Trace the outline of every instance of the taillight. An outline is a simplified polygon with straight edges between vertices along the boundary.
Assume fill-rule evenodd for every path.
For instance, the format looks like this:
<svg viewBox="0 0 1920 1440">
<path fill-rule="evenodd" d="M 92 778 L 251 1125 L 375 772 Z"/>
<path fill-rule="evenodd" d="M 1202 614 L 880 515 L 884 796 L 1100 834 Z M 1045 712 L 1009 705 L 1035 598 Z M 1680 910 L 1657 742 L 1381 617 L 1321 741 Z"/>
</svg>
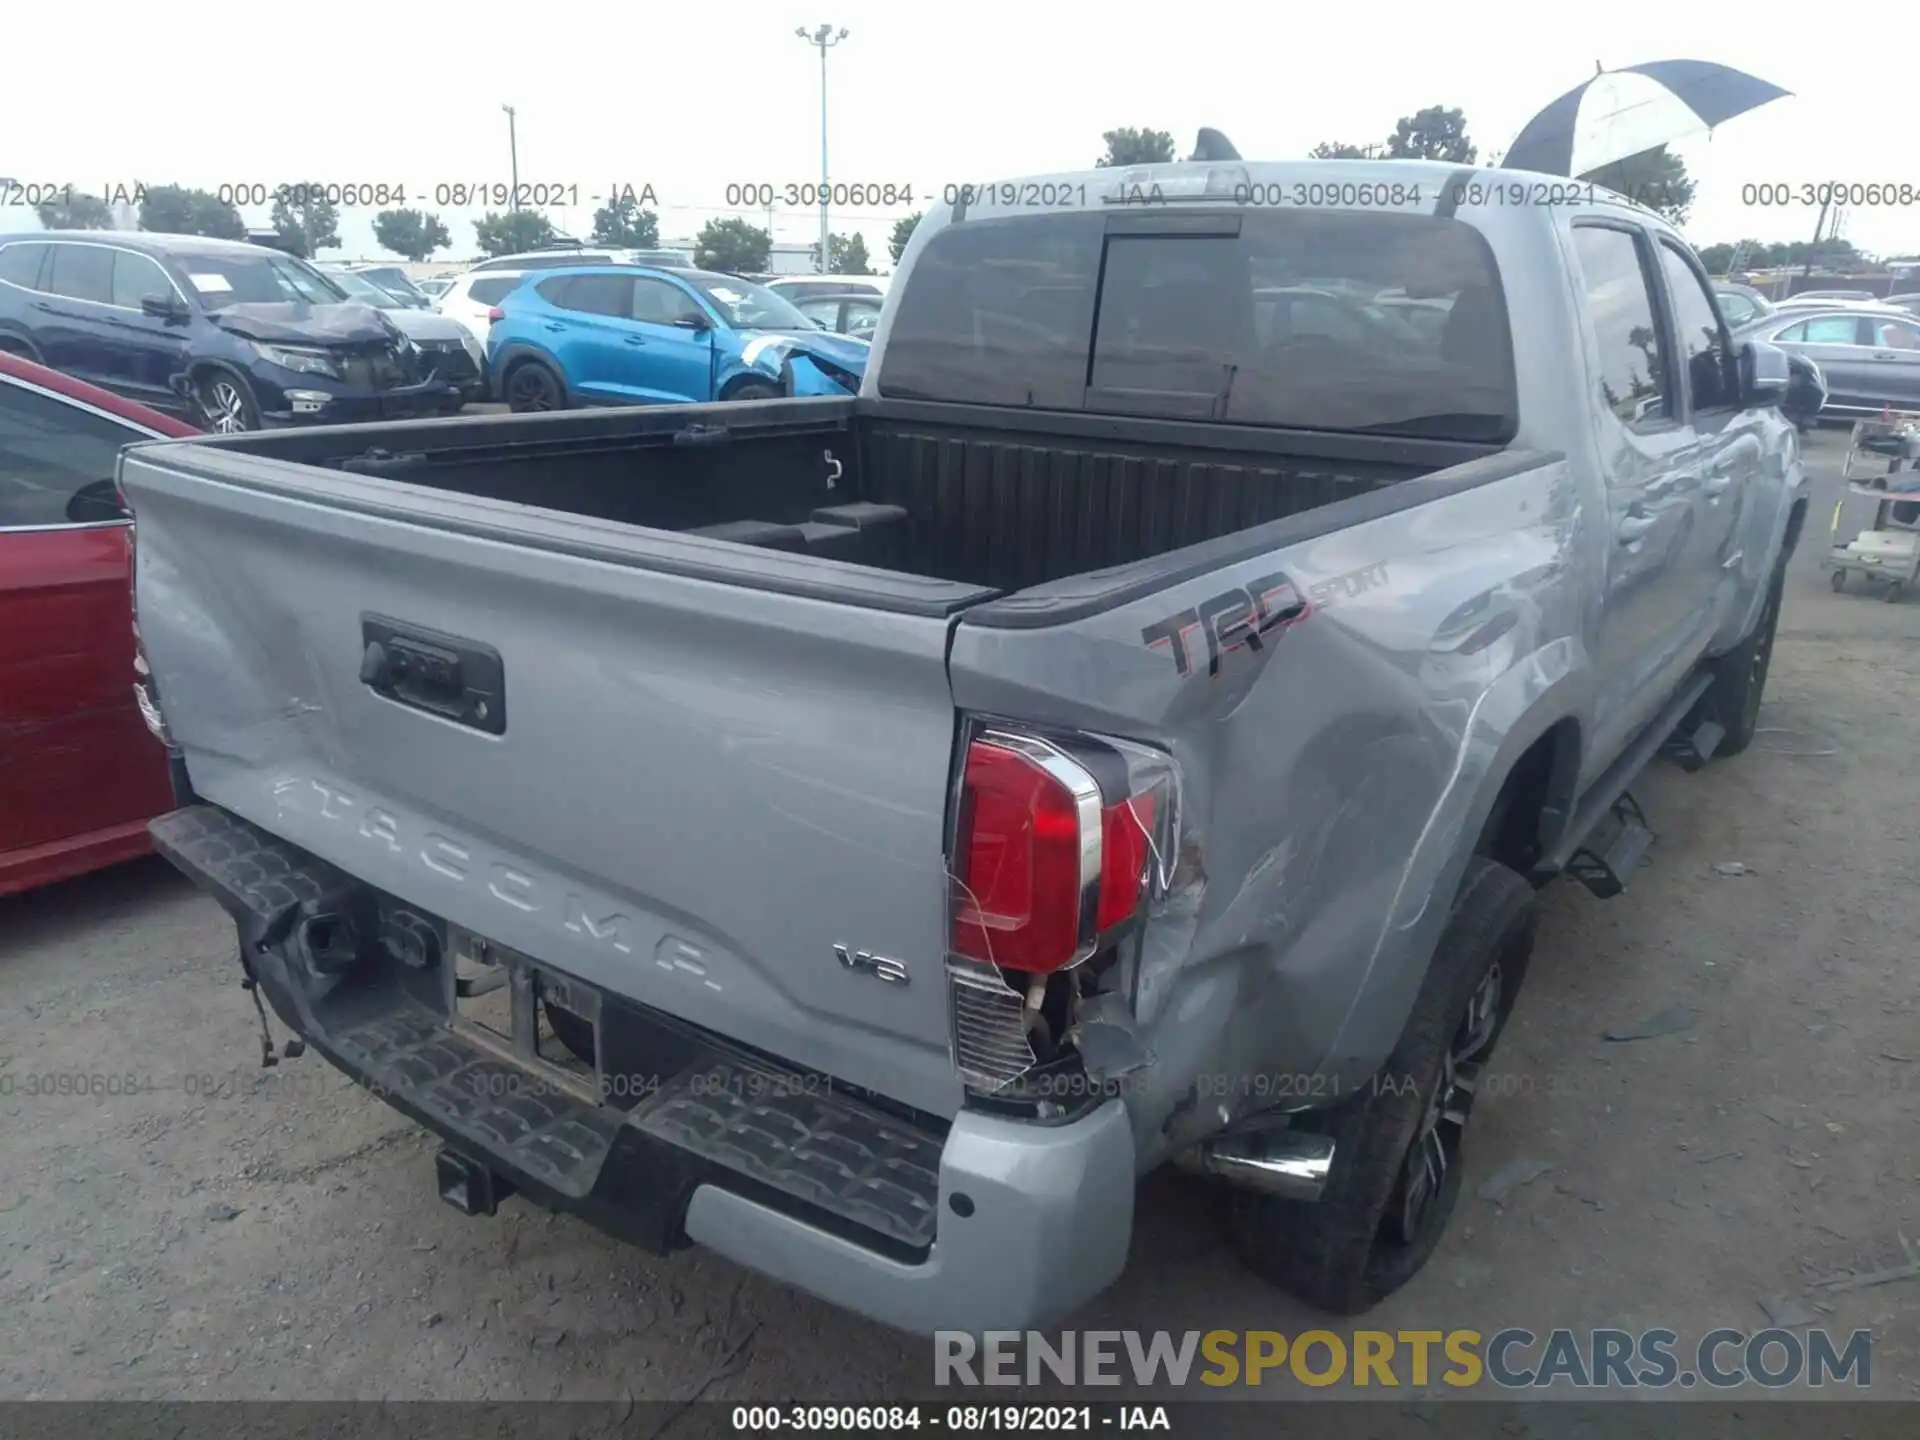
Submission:
<svg viewBox="0 0 1920 1440">
<path fill-rule="evenodd" d="M 496 322 L 504 318 L 504 312 L 501 308 L 496 306 L 489 309 L 487 318 L 489 323 Z"/>
<path fill-rule="evenodd" d="M 963 957 L 1013 970 L 1043 974 L 1073 966 L 1095 953 L 1138 916 L 1163 880 L 1171 843 L 1175 792 L 1171 762 L 1155 752 L 1105 741 L 1054 740 L 988 728 L 970 740 L 964 766 L 954 857 L 955 895 L 951 949 Z"/>
</svg>

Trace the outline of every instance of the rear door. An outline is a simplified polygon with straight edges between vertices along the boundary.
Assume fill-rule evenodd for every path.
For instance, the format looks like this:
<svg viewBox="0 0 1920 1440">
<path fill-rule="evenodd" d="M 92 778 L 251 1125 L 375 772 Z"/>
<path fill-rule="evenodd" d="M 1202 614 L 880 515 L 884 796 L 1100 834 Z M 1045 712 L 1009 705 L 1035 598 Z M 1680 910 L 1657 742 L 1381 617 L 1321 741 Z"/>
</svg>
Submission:
<svg viewBox="0 0 1920 1440">
<path fill-rule="evenodd" d="M 635 366 L 627 339 L 634 334 L 630 313 L 632 277 L 607 274 L 560 275 L 537 282 L 536 289 L 547 305 L 530 318 L 537 340 L 545 344 L 561 364 L 570 393 L 602 403 L 631 403 L 635 397 L 625 378 Z"/>
<path fill-rule="evenodd" d="M 958 1107 L 943 970 L 949 908 L 943 841 L 956 723 L 945 665 L 949 616 L 987 591 L 848 566 L 824 582 L 817 562 L 266 460 L 188 442 L 135 449 L 122 472 L 140 529 L 139 605 L 142 639 L 197 792 L 411 903 L 580 978 L 852 1084 L 943 1115 Z M 497 653 L 504 699 L 499 733 L 387 698 L 360 679 L 370 622 Z M 905 984 L 841 963 L 835 947 L 899 961 Z"/>
<path fill-rule="evenodd" d="M 1668 699 L 1704 643 L 1703 594 L 1690 565 L 1697 552 L 1698 500 L 1701 483 L 1697 437 L 1686 419 L 1684 387 L 1676 381 L 1672 338 L 1661 306 L 1656 255 L 1646 230 L 1624 220 L 1577 221 L 1573 231 L 1600 465 L 1607 482 L 1609 507 L 1605 589 L 1595 634 L 1596 733 L 1586 751 L 1600 762 L 1611 759 Z"/>
<path fill-rule="evenodd" d="M 37 336 L 46 365 L 75 377 L 114 390 L 124 388 L 115 380 L 116 363 L 111 322 L 113 250 L 107 246 L 80 242 L 53 243 L 49 266 L 41 272 L 47 293 L 36 298 L 42 319 Z"/>
<path fill-rule="evenodd" d="M 128 524 L 111 516 L 111 481 L 120 447 L 146 433 L 56 394 L 0 375 L 0 889 L 10 862 L 17 867 L 29 852 L 89 837 L 109 842 L 116 833 L 137 838 L 147 818 L 168 808 L 170 796 L 164 753 L 146 730 L 134 702 Z"/>
<path fill-rule="evenodd" d="M 1895 409 L 1920 410 L 1920 324 L 1897 318 L 1873 317 L 1867 321 L 1872 369 L 1878 391 Z"/>
</svg>

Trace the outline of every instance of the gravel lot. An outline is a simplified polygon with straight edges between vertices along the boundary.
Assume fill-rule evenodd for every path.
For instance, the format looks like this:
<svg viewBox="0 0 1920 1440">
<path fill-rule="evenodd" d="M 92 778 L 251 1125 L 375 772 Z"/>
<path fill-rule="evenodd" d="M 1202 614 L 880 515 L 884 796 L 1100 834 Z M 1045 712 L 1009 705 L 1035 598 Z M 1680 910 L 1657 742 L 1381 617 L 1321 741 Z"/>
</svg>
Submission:
<svg viewBox="0 0 1920 1440">
<path fill-rule="evenodd" d="M 1820 569 L 1842 437 L 1817 436 L 1818 476 L 1807 538 L 1794 565 L 1760 739 L 1747 757 L 1690 776 L 1661 763 L 1638 790 L 1661 840 L 1628 897 L 1601 903 L 1570 883 L 1548 891 L 1540 951 L 1474 1124 L 1466 1192 L 1442 1251 L 1421 1278 L 1364 1322 L 1381 1328 L 1667 1326 L 1691 1336 L 1722 1325 L 1755 1331 L 1792 1298 L 1811 1323 L 1875 1331 L 1874 1393 L 1920 1397 L 1920 1278 L 1845 1290 L 1820 1283 L 1901 1263 L 1904 1238 L 1920 1249 L 1920 1005 L 1916 1001 L 1920 786 L 1920 605 L 1830 593 Z M 311 1058 L 264 1072 L 223 914 L 154 860 L 0 903 L 0 1073 L 17 1081 L 0 1106 L 0 1398 L 878 1399 L 932 1394 L 931 1349 L 694 1251 L 659 1260 L 514 1201 L 494 1220 L 466 1220 L 435 1199 L 427 1135 Z M 1187 1177 L 1158 1176 L 1144 1189 L 1130 1271 L 1074 1322 L 1083 1327 L 1310 1329 L 1317 1317 L 1240 1273 L 1227 1249 L 1212 1194 Z M 19 1077 L 52 1072 L 126 1072 L 141 1085 L 134 1095 L 25 1098 Z M 1473 1191 L 1517 1159 L 1554 1167 L 1495 1205 Z M 1602 1036 L 1680 1006 L 1691 1028 L 1625 1044 Z"/>
</svg>

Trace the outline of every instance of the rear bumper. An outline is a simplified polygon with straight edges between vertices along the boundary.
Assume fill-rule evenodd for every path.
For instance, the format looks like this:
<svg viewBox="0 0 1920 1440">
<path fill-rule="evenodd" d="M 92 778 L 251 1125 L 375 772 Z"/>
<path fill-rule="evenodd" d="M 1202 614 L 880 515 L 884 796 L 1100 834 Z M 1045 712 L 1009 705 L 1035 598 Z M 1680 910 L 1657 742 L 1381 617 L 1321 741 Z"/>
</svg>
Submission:
<svg viewBox="0 0 1920 1440">
<path fill-rule="evenodd" d="M 1069 1124 L 1049 1127 L 964 1112 L 948 1126 L 790 1069 L 613 994 L 601 995 L 599 1104 L 450 1024 L 439 965 L 445 927 L 223 810 L 199 803 L 153 821 L 155 847 L 234 915 L 246 961 L 282 1021 L 329 1061 L 525 1196 L 656 1252 L 695 1242 L 835 1303 L 903 1329 L 1025 1329 L 1053 1319 L 1089 1299 L 1121 1273 L 1130 1239 L 1135 1175 L 1131 1129 L 1117 1100 Z M 318 965 L 310 940 L 318 917 L 350 917 L 363 940 L 349 969 Z"/>
</svg>

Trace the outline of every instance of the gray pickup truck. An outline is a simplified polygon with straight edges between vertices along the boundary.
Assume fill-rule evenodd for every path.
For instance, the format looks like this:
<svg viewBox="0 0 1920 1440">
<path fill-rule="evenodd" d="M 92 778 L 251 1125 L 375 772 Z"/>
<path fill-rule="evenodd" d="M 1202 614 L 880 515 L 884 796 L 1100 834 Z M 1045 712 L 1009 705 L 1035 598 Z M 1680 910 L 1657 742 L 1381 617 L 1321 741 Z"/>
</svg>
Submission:
<svg viewBox="0 0 1920 1440">
<path fill-rule="evenodd" d="M 1457 1196 L 1475 1079 L 1513 1006 L 1533 945 L 1536 887 L 1566 872 L 1606 895 L 1626 884 L 1652 838 L 1628 785 L 1661 750 L 1691 767 L 1750 742 L 1805 494 L 1786 357 L 1731 341 L 1699 262 L 1665 222 L 1617 197 L 1537 176 L 1406 162 L 1246 163 L 1221 159 L 994 184 L 927 215 L 902 261 L 859 397 L 464 418 L 142 444 L 125 453 L 120 482 L 135 513 L 142 702 L 192 789 L 153 829 L 160 849 L 233 913 L 245 983 L 311 1048 L 441 1137 L 439 1195 L 473 1214 L 516 1192 L 659 1251 L 690 1243 L 910 1330 L 1020 1328 L 1063 1314 L 1114 1281 L 1127 1259 L 1137 1176 L 1170 1162 L 1220 1177 L 1247 1263 L 1322 1308 L 1354 1313 L 1406 1282 L 1430 1255 Z"/>
</svg>

